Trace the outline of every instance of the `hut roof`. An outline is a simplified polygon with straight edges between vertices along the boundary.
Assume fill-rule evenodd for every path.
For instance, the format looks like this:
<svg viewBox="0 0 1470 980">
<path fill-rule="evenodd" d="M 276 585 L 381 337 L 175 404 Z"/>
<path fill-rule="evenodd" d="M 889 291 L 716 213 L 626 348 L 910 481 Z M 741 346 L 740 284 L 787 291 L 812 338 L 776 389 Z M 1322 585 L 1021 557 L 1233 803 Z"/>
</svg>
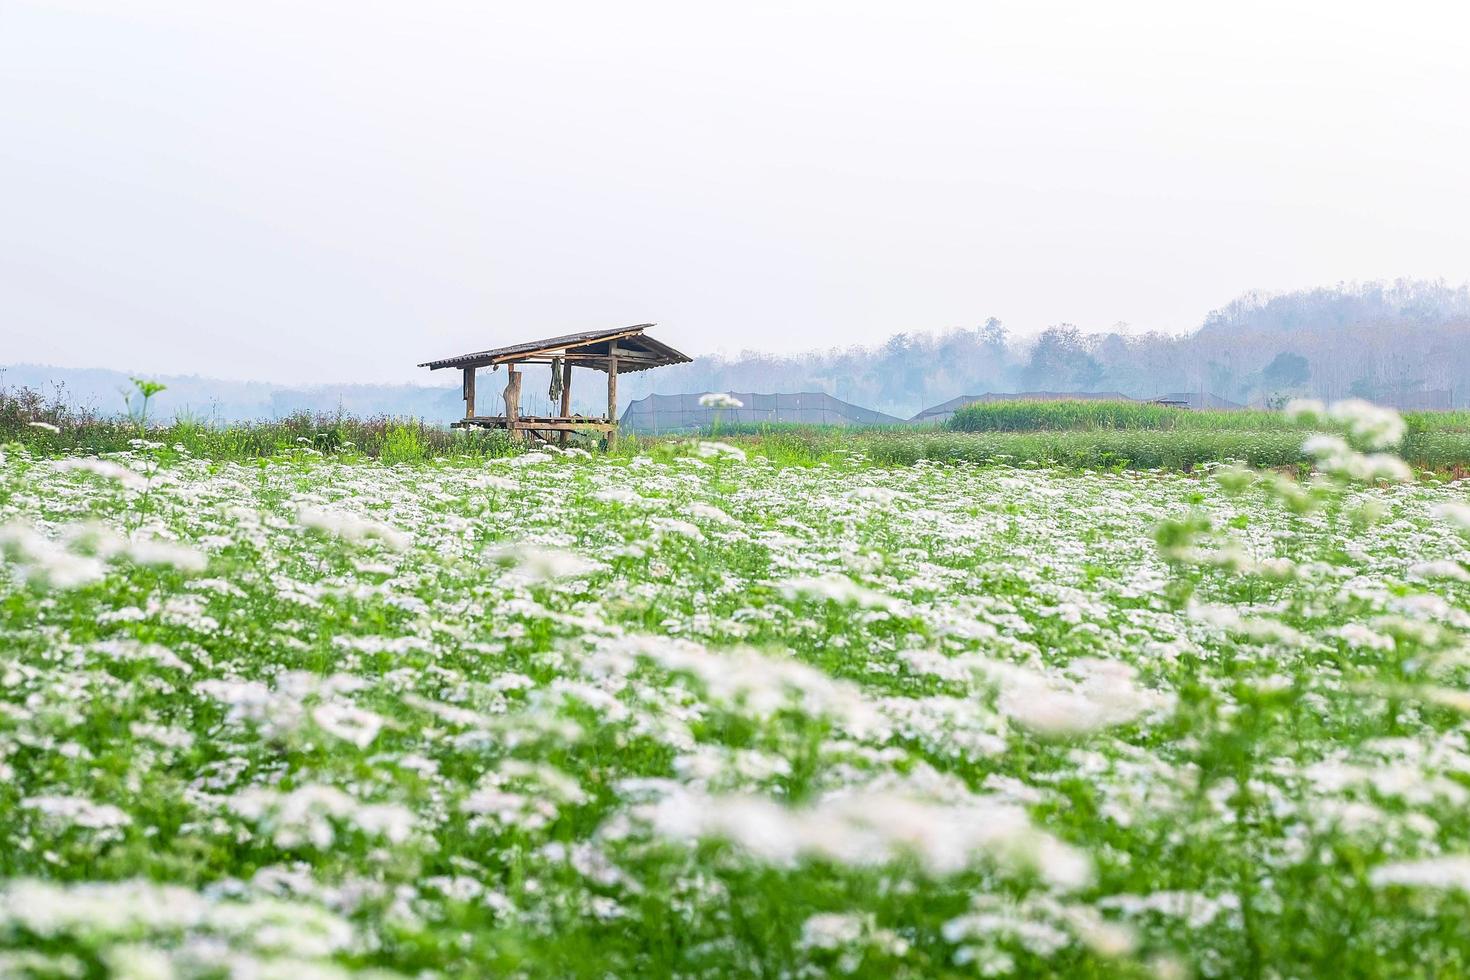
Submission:
<svg viewBox="0 0 1470 980">
<path fill-rule="evenodd" d="M 1183 404 L 1193 410 L 1242 410 L 1247 406 L 1207 392 L 1175 392 L 1161 394 L 1150 400 L 1156 402 L 1175 402 Z"/>
<path fill-rule="evenodd" d="M 646 335 L 645 329 L 655 325 L 648 323 L 624 327 L 580 332 L 459 355 L 423 363 L 417 366 L 431 369 L 476 367 L 571 355 L 578 357 L 578 365 L 607 371 L 612 343 L 618 344 L 618 374 L 691 361 L 690 357 Z"/>
</svg>

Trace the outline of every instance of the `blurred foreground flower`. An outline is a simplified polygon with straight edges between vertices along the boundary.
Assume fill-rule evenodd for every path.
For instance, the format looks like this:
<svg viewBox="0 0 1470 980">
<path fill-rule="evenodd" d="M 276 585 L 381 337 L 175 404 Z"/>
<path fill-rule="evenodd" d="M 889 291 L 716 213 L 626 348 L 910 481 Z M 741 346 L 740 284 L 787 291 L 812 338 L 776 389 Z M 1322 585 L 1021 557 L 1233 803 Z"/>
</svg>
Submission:
<svg viewBox="0 0 1470 980">
<path fill-rule="evenodd" d="M 1033 872 L 1051 887 L 1065 892 L 1085 887 L 1092 881 L 1092 863 L 1086 854 L 1034 826 L 1022 808 L 980 796 L 950 803 L 893 791 L 858 789 L 835 793 L 805 807 L 792 808 L 762 797 L 747 795 L 713 795 L 677 788 L 663 799 L 636 811 L 659 835 L 678 840 L 725 838 L 757 860 L 788 867 L 807 857 L 867 868 L 906 858 L 916 860 L 927 874 L 939 876 L 961 872 L 983 855 L 1015 873 Z"/>
</svg>

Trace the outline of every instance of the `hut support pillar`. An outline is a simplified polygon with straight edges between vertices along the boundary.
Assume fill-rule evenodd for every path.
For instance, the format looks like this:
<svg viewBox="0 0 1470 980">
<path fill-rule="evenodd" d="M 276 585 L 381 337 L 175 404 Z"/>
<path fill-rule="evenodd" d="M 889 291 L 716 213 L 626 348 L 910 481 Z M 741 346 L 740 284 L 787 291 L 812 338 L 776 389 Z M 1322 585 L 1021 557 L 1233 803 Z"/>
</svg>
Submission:
<svg viewBox="0 0 1470 980">
<path fill-rule="evenodd" d="M 608 402 L 607 421 L 615 426 L 617 422 L 617 395 L 618 361 L 617 348 L 614 343 L 610 348 L 610 355 L 608 363 Z M 615 427 L 608 431 L 607 442 L 609 451 L 615 448 L 617 440 L 617 431 Z"/>
<path fill-rule="evenodd" d="M 463 368 L 463 398 L 465 402 L 465 419 L 473 418 L 475 414 L 475 366 Z"/>
<path fill-rule="evenodd" d="M 571 395 L 572 363 L 568 360 L 563 362 L 562 371 L 562 387 L 560 409 L 560 415 L 564 418 L 570 418 Z M 559 443 L 563 448 L 567 445 L 570 433 L 564 429 L 559 436 Z"/>
<path fill-rule="evenodd" d="M 504 394 L 506 427 L 512 441 L 519 441 L 520 437 L 516 425 L 519 415 L 519 399 L 521 379 L 521 375 L 513 365 L 507 365 L 508 382 Z"/>
</svg>

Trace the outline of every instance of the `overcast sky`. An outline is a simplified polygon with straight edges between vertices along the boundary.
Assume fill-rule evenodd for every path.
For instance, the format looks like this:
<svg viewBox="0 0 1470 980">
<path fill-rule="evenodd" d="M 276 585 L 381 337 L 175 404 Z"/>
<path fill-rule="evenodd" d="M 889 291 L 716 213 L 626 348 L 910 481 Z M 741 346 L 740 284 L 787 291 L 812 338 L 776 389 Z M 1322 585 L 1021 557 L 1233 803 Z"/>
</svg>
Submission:
<svg viewBox="0 0 1470 980">
<path fill-rule="evenodd" d="M 1188 329 L 1236 294 L 1396 276 L 1470 278 L 1470 5 L 1459 3 L 900 2 L 724 3 L 248 0 L 0 0 L 0 360 L 277 380 L 429 380 L 416 361 L 569 330 L 658 320 L 657 337 L 691 353 L 875 343 L 900 330 L 941 330 L 998 316 L 1019 333 L 1067 320 L 1087 328 Z"/>
</svg>

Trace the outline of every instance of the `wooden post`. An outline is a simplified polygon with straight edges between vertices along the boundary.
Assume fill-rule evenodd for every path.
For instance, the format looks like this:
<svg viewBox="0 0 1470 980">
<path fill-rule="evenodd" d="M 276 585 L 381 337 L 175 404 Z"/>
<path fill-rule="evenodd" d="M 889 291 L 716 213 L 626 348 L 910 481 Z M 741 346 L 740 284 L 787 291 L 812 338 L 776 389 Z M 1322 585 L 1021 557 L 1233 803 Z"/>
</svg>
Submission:
<svg viewBox="0 0 1470 980">
<path fill-rule="evenodd" d="M 562 388 L 560 410 L 560 415 L 564 418 L 570 418 L 571 395 L 572 363 L 568 360 L 563 362 L 562 373 Z M 563 430 L 559 437 L 559 444 L 564 447 L 568 444 L 570 434 L 567 430 Z"/>
<path fill-rule="evenodd" d="M 463 368 L 463 398 L 465 402 L 465 419 L 472 419 L 475 414 L 475 366 Z"/>
<path fill-rule="evenodd" d="M 615 343 L 610 345 L 610 354 L 608 364 L 608 405 L 607 420 L 614 427 L 609 429 L 607 439 L 608 450 L 612 450 L 615 446 L 617 439 L 617 387 L 618 365 L 617 347 Z"/>
<path fill-rule="evenodd" d="M 506 424 L 507 429 L 513 441 L 517 439 L 517 431 L 515 427 L 519 413 L 519 400 L 521 376 L 513 365 L 508 365 L 508 382 L 504 393 Z"/>
</svg>

